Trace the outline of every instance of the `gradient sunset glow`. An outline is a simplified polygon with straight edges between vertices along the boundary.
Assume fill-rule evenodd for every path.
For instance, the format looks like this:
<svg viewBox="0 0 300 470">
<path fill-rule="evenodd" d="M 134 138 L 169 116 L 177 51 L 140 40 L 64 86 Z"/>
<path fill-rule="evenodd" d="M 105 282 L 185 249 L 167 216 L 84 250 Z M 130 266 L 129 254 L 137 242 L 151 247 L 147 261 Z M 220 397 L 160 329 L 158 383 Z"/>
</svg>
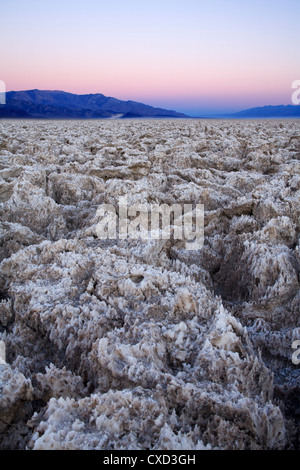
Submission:
<svg viewBox="0 0 300 470">
<path fill-rule="evenodd" d="M 153 0 L 149 1 L 123 0 L 98 1 L 94 0 L 76 1 L 0 0 L 1 26 L 0 79 L 6 83 L 7 90 L 45 89 L 50 90 L 61 90 L 80 94 L 99 93 L 121 99 L 139 101 L 196 116 L 209 112 L 213 113 L 234 111 L 256 106 L 284 104 L 291 104 L 291 83 L 300 77 L 299 45 L 300 41 L 300 0 L 212 0 L 208 1 L 198 0 Z"/>
</svg>

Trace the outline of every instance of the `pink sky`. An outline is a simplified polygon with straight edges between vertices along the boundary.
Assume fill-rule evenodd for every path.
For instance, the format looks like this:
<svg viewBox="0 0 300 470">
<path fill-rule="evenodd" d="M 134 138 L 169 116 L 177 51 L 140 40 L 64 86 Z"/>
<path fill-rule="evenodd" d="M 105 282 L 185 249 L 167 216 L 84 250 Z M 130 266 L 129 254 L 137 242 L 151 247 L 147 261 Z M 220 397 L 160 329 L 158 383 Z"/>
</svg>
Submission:
<svg viewBox="0 0 300 470">
<path fill-rule="evenodd" d="M 162 4 L 156 0 L 145 5 L 133 0 L 126 2 L 114 0 L 104 8 L 101 1 L 88 0 L 84 3 L 52 0 L 51 7 L 45 2 L 12 0 L 3 9 L 4 20 L 0 35 L 6 46 L 0 51 L 1 66 L 0 79 L 5 81 L 7 90 L 44 89 L 57 89 L 77 93 L 101 93 L 121 99 L 140 101 L 150 104 L 185 111 L 218 110 L 237 109 L 270 104 L 291 104 L 291 83 L 300 77 L 298 44 L 300 37 L 298 22 L 300 11 L 300 2 L 293 0 L 284 2 L 267 0 L 243 2 L 235 0 L 206 2 L 189 0 L 184 10 L 181 2 L 165 0 Z"/>
</svg>

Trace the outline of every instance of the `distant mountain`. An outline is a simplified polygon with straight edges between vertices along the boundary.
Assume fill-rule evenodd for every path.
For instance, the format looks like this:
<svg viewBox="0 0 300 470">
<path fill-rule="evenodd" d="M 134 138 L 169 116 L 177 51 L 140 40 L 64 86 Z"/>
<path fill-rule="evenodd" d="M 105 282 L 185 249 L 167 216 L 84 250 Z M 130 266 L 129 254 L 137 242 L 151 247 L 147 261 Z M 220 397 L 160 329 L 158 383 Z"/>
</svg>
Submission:
<svg viewBox="0 0 300 470">
<path fill-rule="evenodd" d="M 98 118 L 123 119 L 146 118 L 190 118 L 186 115 L 172 110 L 157 108 L 141 103 L 133 101 L 124 101 L 111 97 L 107 97 L 102 94 L 85 94 L 81 95 L 60 91 L 36 90 L 18 91 L 11 91 L 6 93 L 6 105 L 0 105 L 0 118 L 4 118 L 67 119 L 94 119 Z M 300 105 L 280 105 L 278 106 L 271 106 L 257 107 L 244 110 L 235 113 L 210 116 L 202 116 L 203 119 L 208 118 L 244 119 L 267 118 L 300 118 Z"/>
<path fill-rule="evenodd" d="M 0 118 L 46 118 L 79 119 L 106 118 L 138 118 L 147 117 L 156 118 L 168 117 L 177 118 L 184 118 L 189 117 L 184 114 L 171 110 L 167 110 L 160 108 L 156 108 L 142 103 L 131 101 L 123 101 L 111 97 L 107 97 L 102 94 L 89 94 L 79 95 L 62 91 L 55 91 L 39 90 L 11 91 L 6 93 L 6 104 L 0 106 Z"/>
<path fill-rule="evenodd" d="M 223 115 L 223 117 L 232 118 L 241 118 L 239 119 L 246 118 L 300 118 L 300 105 L 279 105 L 277 106 L 270 106 L 258 107 L 252 108 L 235 113 Z"/>
</svg>

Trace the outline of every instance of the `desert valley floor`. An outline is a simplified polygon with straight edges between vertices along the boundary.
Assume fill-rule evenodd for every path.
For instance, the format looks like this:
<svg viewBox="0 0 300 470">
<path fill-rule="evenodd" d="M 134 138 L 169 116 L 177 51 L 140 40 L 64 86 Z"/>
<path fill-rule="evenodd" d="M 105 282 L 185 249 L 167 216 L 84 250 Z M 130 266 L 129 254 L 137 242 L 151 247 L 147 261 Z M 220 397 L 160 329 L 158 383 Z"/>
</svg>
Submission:
<svg viewBox="0 0 300 470">
<path fill-rule="evenodd" d="M 0 122 L 0 292 L 0 338 L 6 352 L 0 364 L 0 449 L 299 449 L 300 387 L 300 367 L 293 358 L 292 344 L 300 340 L 300 121 L 147 120 L 43 121 L 12 120 Z M 127 196 L 128 204 L 205 204 L 204 246 L 198 250 L 188 250 L 179 240 L 101 239 L 97 236 L 97 209 L 104 203 L 117 207 L 120 196 Z"/>
</svg>

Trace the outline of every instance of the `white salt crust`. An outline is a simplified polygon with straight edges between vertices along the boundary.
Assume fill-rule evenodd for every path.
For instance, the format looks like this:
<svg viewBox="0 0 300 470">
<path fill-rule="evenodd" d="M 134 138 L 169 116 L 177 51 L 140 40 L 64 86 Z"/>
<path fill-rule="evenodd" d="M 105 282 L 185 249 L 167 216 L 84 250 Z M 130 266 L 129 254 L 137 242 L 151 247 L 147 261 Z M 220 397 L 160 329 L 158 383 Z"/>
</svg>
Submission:
<svg viewBox="0 0 300 470">
<path fill-rule="evenodd" d="M 299 368 L 291 361 L 293 341 L 300 339 L 299 241 L 300 199 L 300 152 L 299 121 L 226 121 L 176 120 L 98 121 L 0 121 L 0 290 L 0 340 L 5 343 L 6 357 L 0 365 L 0 449 L 272 449 L 299 448 Z M 103 203 L 118 205 L 120 196 L 127 196 L 129 206 L 137 203 L 176 204 L 205 204 L 205 244 L 199 251 L 186 250 L 183 243 L 175 240 L 100 240 L 97 236 L 97 209 Z"/>
</svg>

